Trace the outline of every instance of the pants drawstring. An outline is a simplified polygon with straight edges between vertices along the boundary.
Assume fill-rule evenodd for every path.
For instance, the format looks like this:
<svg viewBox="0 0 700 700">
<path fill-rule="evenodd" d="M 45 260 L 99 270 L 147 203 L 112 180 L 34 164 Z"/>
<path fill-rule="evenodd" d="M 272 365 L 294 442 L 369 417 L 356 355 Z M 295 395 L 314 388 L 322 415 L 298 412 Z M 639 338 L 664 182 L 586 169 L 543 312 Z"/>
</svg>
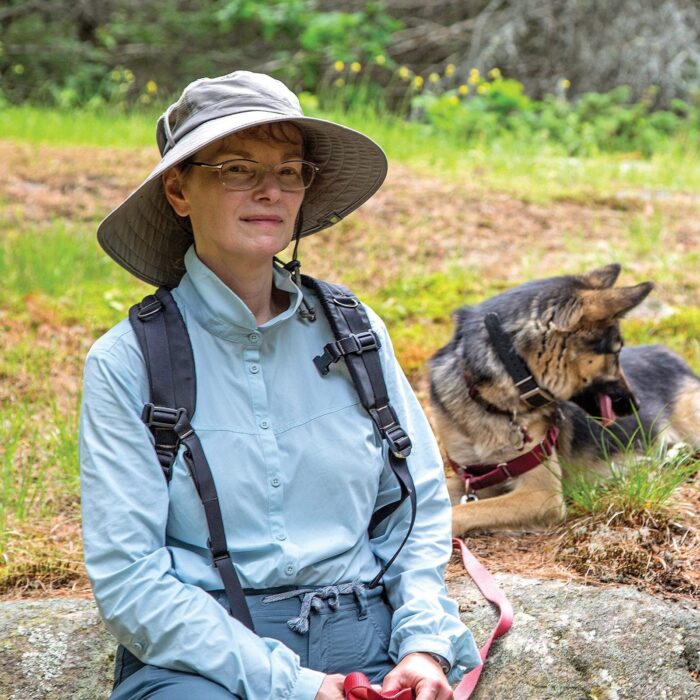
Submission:
<svg viewBox="0 0 700 700">
<path fill-rule="evenodd" d="M 331 585 L 316 589 L 299 589 L 266 596 L 261 600 L 262 604 L 268 604 L 296 597 L 301 599 L 299 615 L 287 621 L 289 628 L 296 633 L 303 634 L 307 633 L 309 628 L 309 617 L 312 610 L 318 611 L 322 608 L 325 601 L 332 610 L 337 610 L 340 606 L 340 595 L 354 594 L 359 610 L 358 619 L 364 619 L 367 615 L 367 604 L 365 586 L 360 582 L 351 582 L 337 585 Z"/>
</svg>

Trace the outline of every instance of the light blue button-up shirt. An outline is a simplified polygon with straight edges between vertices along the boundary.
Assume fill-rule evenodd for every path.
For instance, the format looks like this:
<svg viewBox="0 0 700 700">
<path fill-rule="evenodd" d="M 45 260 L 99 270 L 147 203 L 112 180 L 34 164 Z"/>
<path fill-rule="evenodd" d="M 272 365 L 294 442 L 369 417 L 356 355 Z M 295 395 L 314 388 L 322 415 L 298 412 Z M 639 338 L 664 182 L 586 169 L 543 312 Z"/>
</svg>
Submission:
<svg viewBox="0 0 700 700">
<path fill-rule="evenodd" d="M 290 294 L 289 309 L 259 327 L 247 306 L 210 271 L 190 248 L 185 258 L 187 272 L 173 294 L 188 328 L 196 363 L 197 407 L 192 423 L 200 438 L 215 479 L 231 555 L 244 588 L 264 589 L 285 586 L 311 586 L 372 579 L 397 549 L 406 532 L 410 510 L 408 500 L 368 538 L 367 526 L 375 509 L 398 498 L 399 488 L 386 458 L 386 450 L 358 396 L 342 360 L 323 378 L 311 361 L 334 336 L 314 296 L 305 288 L 304 295 L 319 311 L 316 322 L 308 322 L 297 313 L 302 294 L 285 272 L 275 271 L 274 285 Z M 298 656 L 275 639 L 256 637 L 204 591 L 224 588 L 207 546 L 208 531 L 202 507 L 181 453 L 176 460 L 171 481 L 167 485 L 154 452 L 152 436 L 139 417 L 149 396 L 144 360 L 128 321 L 122 321 L 93 345 L 86 362 L 80 436 L 83 531 L 86 566 L 101 614 L 116 639 L 146 663 L 206 676 L 248 700 L 279 698 L 314 700 L 324 674 L 300 666 Z M 384 323 L 368 308 L 371 324 L 382 340 L 381 360 L 391 402 L 414 445 L 408 464 L 416 485 L 418 508 L 414 532 L 383 580 L 393 612 L 390 654 L 395 661 L 416 650 L 437 653 L 455 665 L 452 678 L 481 663 L 472 636 L 459 619 L 457 606 L 447 595 L 442 575 L 450 554 L 450 509 L 439 452 L 425 417 L 394 356 Z"/>
</svg>

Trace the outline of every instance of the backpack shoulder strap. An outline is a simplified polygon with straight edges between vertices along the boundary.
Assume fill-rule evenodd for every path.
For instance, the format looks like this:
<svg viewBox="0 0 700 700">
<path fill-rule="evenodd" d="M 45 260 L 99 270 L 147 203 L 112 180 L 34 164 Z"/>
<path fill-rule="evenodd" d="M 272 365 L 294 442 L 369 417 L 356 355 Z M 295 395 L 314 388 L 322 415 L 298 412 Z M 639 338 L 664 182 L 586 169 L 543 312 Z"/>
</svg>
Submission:
<svg viewBox="0 0 700 700">
<path fill-rule="evenodd" d="M 342 357 L 345 361 L 363 406 L 368 412 L 383 439 L 387 442 L 390 466 L 399 483 L 400 489 L 399 499 L 380 508 L 373 514 L 369 526 L 370 535 L 379 524 L 400 507 L 405 500 L 409 498 L 411 505 L 411 518 L 407 532 L 400 546 L 369 585 L 375 587 L 396 558 L 410 535 L 415 521 L 417 504 L 414 484 L 405 460 L 411 452 L 411 441 L 399 422 L 396 412 L 391 405 L 379 357 L 380 339 L 372 328 L 366 310 L 356 296 L 346 288 L 302 275 L 303 284 L 313 290 L 318 298 L 335 336 L 336 340 L 326 345 L 322 354 L 314 358 L 314 363 L 323 377 L 328 373 L 331 365 Z"/>
<path fill-rule="evenodd" d="M 228 600 L 230 614 L 254 632 L 254 627 L 239 578 L 229 555 L 224 525 L 213 476 L 200 441 L 190 422 L 196 406 L 196 389 L 195 364 L 188 332 L 178 308 L 169 290 L 160 287 L 153 295 L 149 295 L 130 309 L 129 319 L 137 337 L 146 364 L 149 382 L 150 400 L 144 407 L 142 419 L 154 436 L 156 453 L 167 481 L 171 478 L 173 465 L 181 443 L 185 448 L 184 457 L 203 507 L 209 531 L 209 545 L 214 563 L 221 577 Z"/>
<path fill-rule="evenodd" d="M 149 384 L 150 402 L 143 407 L 142 419 L 154 435 L 156 453 L 166 479 L 170 481 L 172 466 L 179 448 L 179 441 L 172 429 L 183 410 L 191 419 L 196 407 L 196 381 L 194 360 L 188 333 L 181 315 L 169 290 L 161 287 L 154 294 L 146 296 L 140 303 L 133 306 L 129 312 L 129 320 L 138 340 L 146 365 Z"/>
</svg>

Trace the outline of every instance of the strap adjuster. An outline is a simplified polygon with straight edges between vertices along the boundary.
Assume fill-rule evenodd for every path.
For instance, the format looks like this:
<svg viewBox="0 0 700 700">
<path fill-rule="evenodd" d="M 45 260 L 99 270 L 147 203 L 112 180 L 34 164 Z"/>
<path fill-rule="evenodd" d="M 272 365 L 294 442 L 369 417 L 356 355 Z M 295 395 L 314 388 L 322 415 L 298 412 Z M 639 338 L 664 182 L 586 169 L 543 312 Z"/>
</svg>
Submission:
<svg viewBox="0 0 700 700">
<path fill-rule="evenodd" d="M 139 305 L 137 313 L 137 317 L 142 321 L 160 312 L 163 307 L 163 302 L 155 295 L 151 295 L 150 297 L 146 297 Z M 146 304 L 146 299 L 150 300 Z"/>
<path fill-rule="evenodd" d="M 380 349 L 381 343 L 378 335 L 372 330 L 354 334 L 350 334 L 338 340 L 325 345 L 323 354 L 313 358 L 314 363 L 322 376 L 328 374 L 330 365 L 336 362 L 342 357 L 349 354 L 356 354 L 360 355 L 367 351 Z"/>
<path fill-rule="evenodd" d="M 142 412 L 141 419 L 149 428 L 158 429 L 173 430 L 182 417 L 187 413 L 185 408 L 172 409 L 168 407 L 156 406 L 151 403 L 147 403 L 144 407 Z"/>
<path fill-rule="evenodd" d="M 412 448 L 412 444 L 410 439 L 407 434 L 398 422 L 398 418 L 393 408 L 389 403 L 381 407 L 368 409 L 370 415 L 381 435 L 387 442 L 390 450 L 396 458 L 404 459 L 408 457 Z"/>
</svg>

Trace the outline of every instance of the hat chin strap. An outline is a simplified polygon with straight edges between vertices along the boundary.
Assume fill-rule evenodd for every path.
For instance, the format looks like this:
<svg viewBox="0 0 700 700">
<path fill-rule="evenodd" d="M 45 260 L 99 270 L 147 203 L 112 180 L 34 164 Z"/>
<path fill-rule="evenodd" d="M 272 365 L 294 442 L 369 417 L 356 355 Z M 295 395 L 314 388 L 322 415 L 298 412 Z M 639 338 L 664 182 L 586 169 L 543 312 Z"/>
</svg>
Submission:
<svg viewBox="0 0 700 700">
<path fill-rule="evenodd" d="M 301 317 L 313 323 L 316 319 L 316 313 L 314 307 L 309 304 L 303 293 L 300 271 L 301 264 L 298 258 L 298 252 L 300 239 L 303 226 L 303 218 L 300 211 L 295 226 L 294 241 L 295 241 L 293 250 L 292 259 L 286 263 L 282 263 L 279 259 L 275 258 L 275 261 L 279 262 L 285 270 L 291 274 L 295 284 L 299 289 L 302 295 L 301 305 L 299 309 L 299 313 Z"/>
</svg>

